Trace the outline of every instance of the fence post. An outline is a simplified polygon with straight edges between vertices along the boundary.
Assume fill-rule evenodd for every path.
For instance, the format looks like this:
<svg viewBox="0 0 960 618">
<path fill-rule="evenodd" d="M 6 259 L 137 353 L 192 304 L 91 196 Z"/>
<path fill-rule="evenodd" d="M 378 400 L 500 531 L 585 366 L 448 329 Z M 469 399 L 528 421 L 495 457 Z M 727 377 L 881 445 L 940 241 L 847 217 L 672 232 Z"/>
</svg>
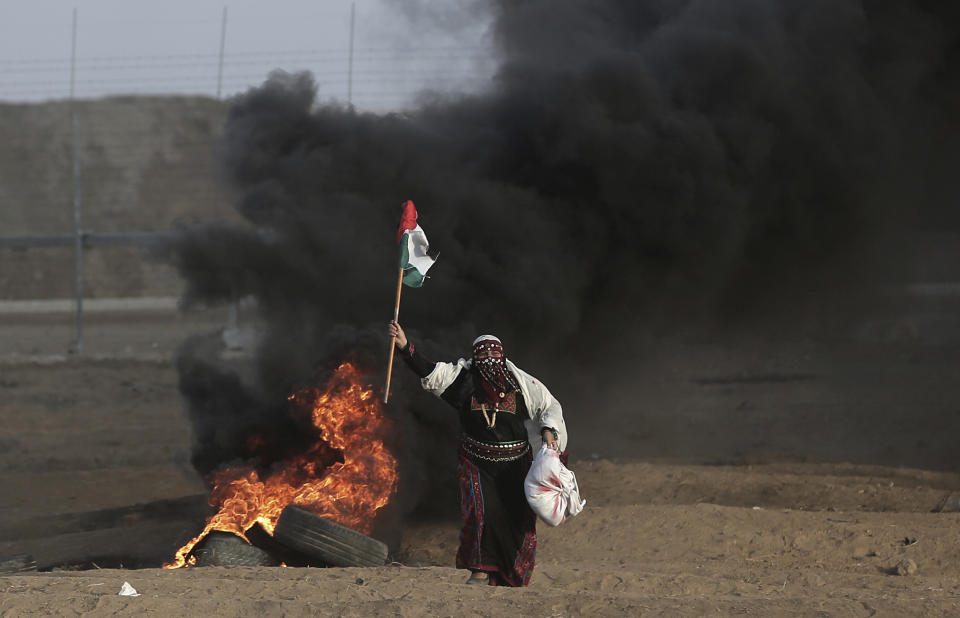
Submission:
<svg viewBox="0 0 960 618">
<path fill-rule="evenodd" d="M 348 87 L 347 98 L 348 106 L 352 107 L 352 93 L 353 71 L 354 42 L 355 24 L 355 0 L 351 4 L 349 39 L 348 66 Z"/>
<path fill-rule="evenodd" d="M 225 46 L 225 41 L 227 26 L 228 7 L 225 5 L 223 8 L 219 55 L 216 98 L 220 99 L 221 96 Z"/>
<path fill-rule="evenodd" d="M 75 338 L 70 350 L 74 354 L 83 354 L 83 242 L 82 219 L 79 176 L 80 172 L 79 161 L 78 128 L 75 95 L 75 86 L 77 35 L 77 8 L 73 8 L 71 66 L 70 77 L 70 102 L 72 141 L 72 163 L 73 167 L 72 178 L 73 198 L 75 265 L 75 300 L 76 304 L 75 327 Z"/>
</svg>

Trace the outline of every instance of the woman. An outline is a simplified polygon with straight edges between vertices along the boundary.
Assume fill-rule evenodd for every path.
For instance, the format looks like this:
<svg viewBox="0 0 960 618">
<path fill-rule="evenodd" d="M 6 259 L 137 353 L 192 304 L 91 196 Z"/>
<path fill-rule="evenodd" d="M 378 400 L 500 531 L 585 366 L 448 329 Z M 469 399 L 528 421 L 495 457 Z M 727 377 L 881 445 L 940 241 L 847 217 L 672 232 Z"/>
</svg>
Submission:
<svg viewBox="0 0 960 618">
<path fill-rule="evenodd" d="M 544 443 L 561 453 L 566 447 L 566 432 L 560 404 L 540 382 L 519 369 L 506 358 L 500 340 L 490 335 L 481 336 L 474 341 L 471 359 L 460 359 L 455 363 L 432 362 L 418 352 L 397 322 L 392 321 L 388 330 L 406 363 L 420 378 L 424 389 L 438 396 L 458 410 L 463 434 L 459 449 L 458 473 L 463 522 L 456 562 L 457 567 L 473 571 L 467 583 L 516 586 L 527 586 L 533 570 L 536 546 L 535 516 L 525 499 L 523 483 L 534 454 Z"/>
</svg>

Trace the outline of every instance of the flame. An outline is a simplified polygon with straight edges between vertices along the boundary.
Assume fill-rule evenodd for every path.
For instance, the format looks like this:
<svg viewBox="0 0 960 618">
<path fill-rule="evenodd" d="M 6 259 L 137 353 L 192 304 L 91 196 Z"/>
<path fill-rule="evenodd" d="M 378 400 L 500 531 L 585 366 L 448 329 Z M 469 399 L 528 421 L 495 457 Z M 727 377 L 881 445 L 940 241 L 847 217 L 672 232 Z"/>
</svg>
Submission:
<svg viewBox="0 0 960 618">
<path fill-rule="evenodd" d="M 288 397 L 294 404 L 312 409 L 312 422 L 320 431 L 322 439 L 304 453 L 286 460 L 265 474 L 251 467 L 235 467 L 220 469 L 213 477 L 210 504 L 220 509 L 210 518 L 201 533 L 178 550 L 173 560 L 163 566 L 169 569 L 192 565 L 196 559 L 190 553 L 198 542 L 213 530 L 229 532 L 246 539 L 245 532 L 258 523 L 271 535 L 284 506 L 293 504 L 368 535 L 377 511 L 388 503 L 397 488 L 396 461 L 378 436 L 384 421 L 380 404 L 372 391 L 361 386 L 359 372 L 347 362 L 337 368 L 325 391 L 313 388 L 302 390 Z M 341 452 L 343 461 L 326 464 L 331 448 Z M 247 444 L 256 447 L 260 438 L 251 438 Z"/>
</svg>

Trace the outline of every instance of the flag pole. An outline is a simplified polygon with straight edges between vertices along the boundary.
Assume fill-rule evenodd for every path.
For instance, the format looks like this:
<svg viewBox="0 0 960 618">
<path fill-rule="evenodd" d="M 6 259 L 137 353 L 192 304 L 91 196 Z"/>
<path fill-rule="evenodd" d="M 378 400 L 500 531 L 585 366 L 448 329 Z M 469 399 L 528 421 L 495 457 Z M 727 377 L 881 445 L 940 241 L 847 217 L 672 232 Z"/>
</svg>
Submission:
<svg viewBox="0 0 960 618">
<path fill-rule="evenodd" d="M 396 337 L 391 337 L 389 353 L 388 367 L 385 390 L 384 397 L 384 404 L 388 403 L 389 397 L 389 392 L 392 374 L 393 361 L 395 350 Z M 393 317 L 394 322 L 398 322 L 399 310 L 403 281 L 404 269 L 400 268 L 398 274 L 398 279 L 395 306 Z"/>
</svg>

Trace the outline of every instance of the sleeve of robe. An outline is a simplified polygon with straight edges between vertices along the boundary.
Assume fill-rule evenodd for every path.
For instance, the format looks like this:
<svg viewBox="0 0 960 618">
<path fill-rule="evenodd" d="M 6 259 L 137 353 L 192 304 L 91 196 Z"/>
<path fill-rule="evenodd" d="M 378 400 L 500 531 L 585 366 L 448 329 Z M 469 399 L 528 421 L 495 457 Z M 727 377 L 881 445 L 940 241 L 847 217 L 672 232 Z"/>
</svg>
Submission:
<svg viewBox="0 0 960 618">
<path fill-rule="evenodd" d="M 435 363 L 420 353 L 412 342 L 408 340 L 407 346 L 399 351 L 399 355 L 415 374 L 422 379 L 430 373 L 434 369 Z"/>
<path fill-rule="evenodd" d="M 507 365 L 518 379 L 527 406 L 530 419 L 525 423 L 528 435 L 528 439 L 534 452 L 538 452 L 542 443 L 541 430 L 546 427 L 556 430 L 561 453 L 566 450 L 568 439 L 561 404 L 540 381 L 520 369 L 508 359 Z"/>
<path fill-rule="evenodd" d="M 432 371 L 421 379 L 421 385 L 427 391 L 439 397 L 441 397 L 446 389 L 455 381 L 462 371 L 470 367 L 470 361 L 462 358 L 455 363 L 441 362 L 437 362 Z"/>
</svg>

